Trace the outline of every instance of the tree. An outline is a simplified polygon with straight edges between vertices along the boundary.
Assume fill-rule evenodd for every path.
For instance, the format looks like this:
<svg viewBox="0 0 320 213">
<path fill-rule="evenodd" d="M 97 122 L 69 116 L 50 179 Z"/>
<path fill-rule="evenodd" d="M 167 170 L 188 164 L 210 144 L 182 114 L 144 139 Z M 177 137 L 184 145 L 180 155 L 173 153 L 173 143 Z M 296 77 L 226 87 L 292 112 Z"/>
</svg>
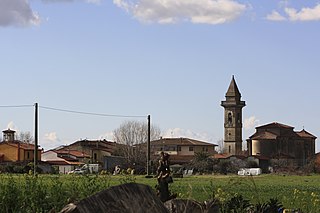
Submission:
<svg viewBox="0 0 320 213">
<path fill-rule="evenodd" d="M 18 134 L 16 139 L 24 143 L 29 143 L 33 144 L 34 143 L 34 139 L 30 132 L 28 131 L 26 132 L 19 132 L 19 134 Z"/>
<path fill-rule="evenodd" d="M 128 164 L 145 165 L 146 163 L 146 149 L 142 148 L 142 143 L 146 143 L 148 139 L 148 126 L 146 122 L 138 121 L 126 121 L 120 125 L 120 127 L 114 130 L 114 140 L 119 144 L 118 149 L 118 153 L 117 154 L 122 156 L 126 158 Z M 154 140 L 159 138 L 161 132 L 159 127 L 151 125 L 150 130 L 150 140 Z"/>
<path fill-rule="evenodd" d="M 223 153 L 224 151 L 224 141 L 225 140 L 221 139 L 217 141 L 217 145 L 218 145 L 216 150 L 217 150 L 218 153 Z"/>
<path fill-rule="evenodd" d="M 207 152 L 196 152 L 192 161 L 189 165 L 190 167 L 194 168 L 195 171 L 201 173 L 209 173 L 213 171 L 214 160 L 213 160 Z"/>
</svg>

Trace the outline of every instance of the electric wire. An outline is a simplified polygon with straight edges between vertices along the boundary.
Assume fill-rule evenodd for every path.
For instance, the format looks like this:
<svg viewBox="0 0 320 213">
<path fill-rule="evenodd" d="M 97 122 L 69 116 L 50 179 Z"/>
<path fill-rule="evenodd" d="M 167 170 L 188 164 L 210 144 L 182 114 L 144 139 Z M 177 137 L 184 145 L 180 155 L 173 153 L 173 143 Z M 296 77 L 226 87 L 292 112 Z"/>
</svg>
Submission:
<svg viewBox="0 0 320 213">
<path fill-rule="evenodd" d="M 87 112 L 79 111 L 64 109 L 57 108 L 44 106 L 39 106 L 39 108 L 50 110 L 63 112 L 70 113 L 78 114 L 89 115 L 97 116 L 110 117 L 114 117 L 131 118 L 144 118 L 148 116 L 136 115 L 125 115 L 107 114 L 101 113 Z"/>
<path fill-rule="evenodd" d="M 32 107 L 35 105 L 0 105 L 0 108 L 21 108 L 28 107 Z"/>
</svg>

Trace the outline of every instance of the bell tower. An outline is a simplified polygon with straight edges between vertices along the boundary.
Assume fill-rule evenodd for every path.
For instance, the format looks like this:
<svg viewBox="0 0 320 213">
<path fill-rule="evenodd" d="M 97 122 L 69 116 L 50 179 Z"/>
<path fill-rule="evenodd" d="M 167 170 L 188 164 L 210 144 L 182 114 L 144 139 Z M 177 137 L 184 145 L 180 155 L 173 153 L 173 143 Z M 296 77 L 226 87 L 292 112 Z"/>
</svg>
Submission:
<svg viewBox="0 0 320 213">
<path fill-rule="evenodd" d="M 242 109 L 245 105 L 245 101 L 241 101 L 241 94 L 237 86 L 237 85 L 233 75 L 232 79 L 226 94 L 226 100 L 221 102 L 221 106 L 224 107 L 224 147 L 223 152 L 228 154 L 235 155 L 240 154 L 242 150 Z"/>
</svg>

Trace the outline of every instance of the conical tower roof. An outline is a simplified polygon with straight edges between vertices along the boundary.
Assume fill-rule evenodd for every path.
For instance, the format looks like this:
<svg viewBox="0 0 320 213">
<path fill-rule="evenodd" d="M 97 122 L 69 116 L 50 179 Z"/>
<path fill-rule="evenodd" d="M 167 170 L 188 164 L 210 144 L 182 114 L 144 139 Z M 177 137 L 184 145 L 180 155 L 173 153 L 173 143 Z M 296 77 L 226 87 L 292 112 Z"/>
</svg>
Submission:
<svg viewBox="0 0 320 213">
<path fill-rule="evenodd" d="M 239 91 L 238 87 L 234 78 L 234 76 L 232 76 L 232 79 L 229 86 L 228 90 L 226 94 L 226 97 L 241 97 L 241 93 Z"/>
</svg>

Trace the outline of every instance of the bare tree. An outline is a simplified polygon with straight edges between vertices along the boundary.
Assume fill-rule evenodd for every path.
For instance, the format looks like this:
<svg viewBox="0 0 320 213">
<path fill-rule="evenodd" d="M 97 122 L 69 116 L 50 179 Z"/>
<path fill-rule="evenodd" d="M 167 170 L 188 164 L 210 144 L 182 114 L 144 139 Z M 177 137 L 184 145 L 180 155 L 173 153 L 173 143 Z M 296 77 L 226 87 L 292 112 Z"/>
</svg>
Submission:
<svg viewBox="0 0 320 213">
<path fill-rule="evenodd" d="M 225 140 L 221 139 L 217 141 L 217 146 L 218 144 L 217 148 L 217 152 L 219 153 L 223 153 L 224 151 L 224 141 Z"/>
<path fill-rule="evenodd" d="M 127 159 L 128 163 L 133 163 L 143 165 L 146 163 L 146 149 L 143 148 L 141 144 L 147 142 L 148 136 L 148 126 L 146 122 L 138 121 L 126 121 L 120 125 L 121 126 L 114 131 L 114 140 L 120 144 L 118 151 L 118 154 L 123 156 Z M 150 129 L 150 140 L 159 139 L 161 131 L 160 128 L 152 125 Z"/>
<path fill-rule="evenodd" d="M 16 139 L 24 143 L 28 143 L 32 144 L 34 143 L 34 139 L 30 132 L 28 131 L 26 132 L 20 132 L 17 134 L 17 138 Z"/>
</svg>

